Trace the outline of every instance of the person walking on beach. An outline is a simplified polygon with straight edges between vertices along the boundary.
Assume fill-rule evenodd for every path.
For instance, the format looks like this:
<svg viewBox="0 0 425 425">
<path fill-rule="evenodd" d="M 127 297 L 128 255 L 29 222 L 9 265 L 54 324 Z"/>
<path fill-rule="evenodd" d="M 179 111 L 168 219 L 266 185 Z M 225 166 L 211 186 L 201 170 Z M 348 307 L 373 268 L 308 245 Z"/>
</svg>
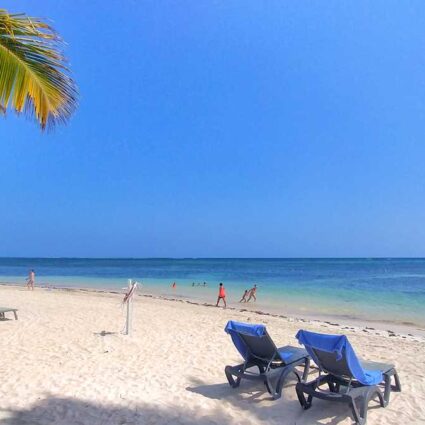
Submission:
<svg viewBox="0 0 425 425">
<path fill-rule="evenodd" d="M 176 282 L 173 282 L 172 287 L 174 290 L 176 287 Z"/>
<path fill-rule="evenodd" d="M 219 286 L 219 292 L 217 300 L 216 307 L 218 307 L 220 300 L 222 300 L 224 304 L 224 308 L 228 307 L 227 306 L 226 301 L 226 294 L 225 289 L 223 283 L 220 283 Z"/>
<path fill-rule="evenodd" d="M 32 269 L 31 269 L 28 276 L 27 281 L 27 286 L 28 290 L 34 290 L 35 276 L 35 271 Z"/>
<path fill-rule="evenodd" d="M 249 297 L 247 301 L 248 302 L 253 298 L 255 302 L 256 300 L 256 290 L 257 288 L 255 283 L 252 289 L 251 289 L 249 293 Z"/>
<path fill-rule="evenodd" d="M 246 288 L 242 297 L 239 302 L 239 303 L 243 302 L 247 302 L 246 296 L 247 297 L 249 292 Z"/>
</svg>

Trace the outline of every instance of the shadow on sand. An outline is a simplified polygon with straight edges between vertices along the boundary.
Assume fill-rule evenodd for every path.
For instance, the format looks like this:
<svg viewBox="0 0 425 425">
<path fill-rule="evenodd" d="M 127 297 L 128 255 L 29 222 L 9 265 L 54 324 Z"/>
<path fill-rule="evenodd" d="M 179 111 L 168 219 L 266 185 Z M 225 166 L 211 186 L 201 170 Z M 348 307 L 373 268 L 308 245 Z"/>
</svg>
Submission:
<svg viewBox="0 0 425 425">
<path fill-rule="evenodd" d="M 240 387 L 235 389 L 231 388 L 227 383 L 209 385 L 193 379 L 193 385 L 186 388 L 186 390 L 210 399 L 224 401 L 233 405 L 235 410 L 242 410 L 250 412 L 249 416 L 258 422 L 270 425 L 317 425 L 321 424 L 336 425 L 343 422 L 347 424 L 354 423 L 348 405 L 337 403 L 331 403 L 320 400 L 315 400 L 312 408 L 306 411 L 302 409 L 293 393 L 295 390 L 295 379 L 287 381 L 284 386 L 281 399 L 277 400 L 273 400 L 261 383 L 249 381 L 242 382 Z M 369 404 L 369 412 L 376 409 L 381 409 L 377 401 Z"/>
<path fill-rule="evenodd" d="M 0 419 L 0 425 L 131 425 L 176 424 L 199 425 L 211 425 L 217 423 L 227 424 L 226 419 L 222 412 L 211 412 L 207 415 L 202 415 L 183 406 L 177 407 L 166 407 L 159 405 L 150 405 L 141 403 L 132 407 L 111 406 L 99 405 L 77 399 L 49 397 L 27 410 L 2 411 L 2 415 L 6 414 L 8 417 Z"/>
<path fill-rule="evenodd" d="M 286 385 L 281 400 L 271 401 L 268 393 L 252 383 L 247 383 L 236 390 L 231 388 L 226 383 L 210 385 L 194 380 L 192 385 L 185 389 L 198 396 L 213 400 L 219 400 L 214 407 L 206 409 L 199 409 L 203 399 L 198 399 L 195 406 L 188 403 L 181 405 L 162 405 L 158 399 L 158 404 L 148 404 L 141 401 L 135 400 L 128 406 L 97 404 L 79 399 L 48 396 L 28 409 L 21 409 L 1 410 L 0 415 L 0 425 L 152 425 L 156 424 L 199 425 L 238 425 L 245 422 L 238 416 L 238 412 L 243 412 L 251 424 L 284 425 L 310 425 L 327 424 L 336 425 L 342 423 L 352 423 L 348 407 L 337 403 L 329 403 L 318 401 L 309 411 L 303 411 L 294 397 L 289 397 L 290 392 L 294 390 L 294 382 L 290 382 Z"/>
</svg>

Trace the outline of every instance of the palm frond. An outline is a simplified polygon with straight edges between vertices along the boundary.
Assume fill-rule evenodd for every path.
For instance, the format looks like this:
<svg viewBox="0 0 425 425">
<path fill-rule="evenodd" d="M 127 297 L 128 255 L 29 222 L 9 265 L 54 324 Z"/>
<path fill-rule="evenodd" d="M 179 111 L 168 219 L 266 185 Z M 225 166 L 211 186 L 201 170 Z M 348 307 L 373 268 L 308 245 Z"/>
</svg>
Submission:
<svg viewBox="0 0 425 425">
<path fill-rule="evenodd" d="M 52 27 L 36 18 L 29 18 L 22 14 L 9 14 L 6 10 L 0 9 L 0 112 L 5 112 L 9 107 L 19 113 L 23 111 L 35 117 L 43 130 L 60 122 L 66 122 L 75 109 L 77 101 L 77 86 L 70 76 L 66 60 L 62 53 L 61 48 L 62 41 Z"/>
</svg>

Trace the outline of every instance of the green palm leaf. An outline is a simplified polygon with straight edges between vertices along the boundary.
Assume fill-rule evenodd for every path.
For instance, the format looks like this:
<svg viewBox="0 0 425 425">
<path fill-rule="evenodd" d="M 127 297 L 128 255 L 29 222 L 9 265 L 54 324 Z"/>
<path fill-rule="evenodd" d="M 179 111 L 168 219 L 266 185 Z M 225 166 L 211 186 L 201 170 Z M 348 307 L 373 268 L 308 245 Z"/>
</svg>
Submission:
<svg viewBox="0 0 425 425">
<path fill-rule="evenodd" d="M 0 112 L 5 112 L 9 107 L 19 113 L 23 111 L 35 117 L 44 130 L 47 126 L 53 126 L 59 122 L 66 122 L 76 107 L 77 89 L 75 84 L 69 74 L 65 59 L 60 49 L 61 41 L 54 29 L 37 18 L 30 18 L 20 14 L 11 14 L 0 8 Z"/>
</svg>

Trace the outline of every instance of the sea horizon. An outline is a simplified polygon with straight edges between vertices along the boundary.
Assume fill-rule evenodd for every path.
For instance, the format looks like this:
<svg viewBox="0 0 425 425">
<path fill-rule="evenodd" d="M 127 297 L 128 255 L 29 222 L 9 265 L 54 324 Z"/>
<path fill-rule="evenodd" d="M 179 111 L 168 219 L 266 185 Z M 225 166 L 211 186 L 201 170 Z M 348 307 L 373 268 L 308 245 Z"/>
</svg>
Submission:
<svg viewBox="0 0 425 425">
<path fill-rule="evenodd" d="M 226 259 L 231 260 L 235 259 L 240 260 L 253 260 L 257 259 L 266 260 L 327 260 L 325 259 L 334 260 L 343 260 L 348 259 L 359 260 L 378 259 L 376 260 L 395 259 L 408 259 L 417 260 L 425 259 L 425 256 L 347 256 L 340 256 L 342 257 L 334 256 L 296 256 L 274 257 L 263 257 L 259 256 L 253 257 L 193 257 L 188 256 L 178 257 L 165 257 L 159 256 L 155 257 L 137 257 L 127 256 L 119 257 L 121 256 L 102 257 L 94 256 L 92 257 L 80 256 L 6 256 L 0 256 L 0 259 L 81 259 L 104 260 L 118 259 L 116 260 L 183 260 L 187 259 L 214 260 Z"/>
</svg>

